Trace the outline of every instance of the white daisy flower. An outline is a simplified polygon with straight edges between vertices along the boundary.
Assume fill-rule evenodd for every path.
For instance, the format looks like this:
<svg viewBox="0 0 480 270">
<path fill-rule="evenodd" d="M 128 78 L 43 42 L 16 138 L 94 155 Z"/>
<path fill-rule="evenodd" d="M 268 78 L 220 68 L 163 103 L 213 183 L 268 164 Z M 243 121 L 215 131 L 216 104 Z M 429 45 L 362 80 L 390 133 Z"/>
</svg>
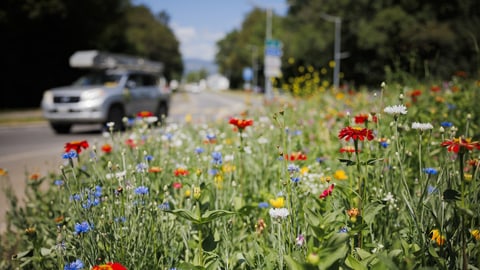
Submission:
<svg viewBox="0 0 480 270">
<path fill-rule="evenodd" d="M 282 219 L 286 218 L 289 214 L 288 209 L 284 208 L 271 208 L 269 211 L 270 216 L 275 219 Z"/>
<path fill-rule="evenodd" d="M 389 106 L 384 109 L 384 112 L 388 114 L 395 115 L 403 114 L 407 114 L 407 109 L 405 105 L 402 104 L 400 105 Z"/>
<path fill-rule="evenodd" d="M 425 123 L 413 122 L 412 125 L 412 129 L 417 129 L 423 131 L 431 129 L 433 129 L 433 125 L 429 123 Z"/>
</svg>

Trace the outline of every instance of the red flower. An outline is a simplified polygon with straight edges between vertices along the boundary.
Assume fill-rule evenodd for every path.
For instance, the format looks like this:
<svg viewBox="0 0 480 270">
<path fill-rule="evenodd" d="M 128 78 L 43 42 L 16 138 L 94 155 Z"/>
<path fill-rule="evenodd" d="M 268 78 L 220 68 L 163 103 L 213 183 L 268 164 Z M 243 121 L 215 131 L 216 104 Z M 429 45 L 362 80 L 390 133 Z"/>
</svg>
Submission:
<svg viewBox="0 0 480 270">
<path fill-rule="evenodd" d="M 231 124 L 235 126 L 241 131 L 247 127 L 253 125 L 253 120 L 248 120 L 233 118 L 233 117 L 229 119 L 229 124 Z"/>
<path fill-rule="evenodd" d="M 291 155 L 285 154 L 285 159 L 292 161 L 299 160 L 306 160 L 307 158 L 307 156 L 301 152 L 292 152 L 294 153 L 289 154 Z"/>
<path fill-rule="evenodd" d="M 441 87 L 437 85 L 432 85 L 430 89 L 432 93 L 433 92 L 439 92 L 441 91 Z"/>
<path fill-rule="evenodd" d="M 140 117 L 141 118 L 154 116 L 154 114 L 152 112 L 148 111 L 141 111 L 137 113 L 137 117 Z"/>
<path fill-rule="evenodd" d="M 69 142 L 65 144 L 65 153 L 67 153 L 73 150 L 78 154 L 80 154 L 83 147 L 83 149 L 85 149 L 89 147 L 89 145 L 87 141 L 85 140 L 81 141 L 75 141 Z"/>
<path fill-rule="evenodd" d="M 103 152 L 109 154 L 107 153 L 111 153 L 112 149 L 112 146 L 109 144 L 104 144 L 101 148 L 101 149 Z"/>
<path fill-rule="evenodd" d="M 134 140 L 132 139 L 127 139 L 125 143 L 127 143 L 125 144 L 132 148 L 136 147 L 136 144 Z"/>
<path fill-rule="evenodd" d="M 365 137 L 369 140 L 373 140 L 374 138 L 373 131 L 367 128 L 353 127 L 348 126 L 344 128 L 339 132 L 338 137 L 340 139 L 344 139 L 347 141 L 351 138 L 354 140 L 359 140 L 364 141 Z"/>
<path fill-rule="evenodd" d="M 93 266 L 92 270 L 127 270 L 127 268 L 121 264 L 117 262 L 108 262 L 108 263 L 101 265 L 97 265 Z"/>
<path fill-rule="evenodd" d="M 334 187 L 334 184 L 331 184 L 327 189 L 323 191 L 321 195 L 318 197 L 321 199 L 325 198 L 331 195 L 333 191 Z"/>
<path fill-rule="evenodd" d="M 480 150 L 480 144 L 477 140 L 472 142 L 470 138 L 466 138 L 460 137 L 458 138 L 453 138 L 453 139 L 442 142 L 441 146 L 446 147 L 449 152 L 453 152 L 458 153 L 461 151 L 461 153 L 463 153 L 468 150 L 472 150 L 475 148 L 479 150 Z"/>
<path fill-rule="evenodd" d="M 172 185 L 173 188 L 176 189 L 181 189 L 183 185 L 181 184 L 183 183 L 178 182 L 174 182 Z"/>
<path fill-rule="evenodd" d="M 185 176 L 189 174 L 188 170 L 184 168 L 178 168 L 174 171 L 174 175 L 177 176 Z"/>
<path fill-rule="evenodd" d="M 367 114 L 359 114 L 354 117 L 354 120 L 356 124 L 362 124 L 369 121 L 369 115 Z M 374 115 L 372 115 L 371 120 L 372 122 L 376 123 L 378 120 L 378 118 Z"/>
</svg>

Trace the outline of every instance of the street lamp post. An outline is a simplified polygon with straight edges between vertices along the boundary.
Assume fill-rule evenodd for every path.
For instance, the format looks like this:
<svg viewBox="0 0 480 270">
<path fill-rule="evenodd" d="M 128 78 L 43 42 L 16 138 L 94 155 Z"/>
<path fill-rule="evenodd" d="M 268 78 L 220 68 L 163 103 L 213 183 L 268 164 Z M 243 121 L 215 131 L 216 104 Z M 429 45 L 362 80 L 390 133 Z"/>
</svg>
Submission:
<svg viewBox="0 0 480 270">
<path fill-rule="evenodd" d="M 269 8 L 267 8 L 266 11 L 267 15 L 266 20 L 266 40 L 267 40 L 271 39 L 272 33 L 272 24 L 271 26 L 272 10 Z M 271 81 L 269 76 L 265 75 L 265 96 L 267 101 L 270 101 L 273 97 L 273 93 L 272 88 Z"/>
<path fill-rule="evenodd" d="M 334 51 L 334 63 L 335 63 L 334 67 L 333 80 L 335 89 L 339 89 L 339 75 L 340 71 L 341 51 L 341 17 L 334 16 L 327 14 L 324 13 L 320 15 L 324 19 L 330 22 L 334 22 L 335 24 L 335 30 Z"/>
</svg>

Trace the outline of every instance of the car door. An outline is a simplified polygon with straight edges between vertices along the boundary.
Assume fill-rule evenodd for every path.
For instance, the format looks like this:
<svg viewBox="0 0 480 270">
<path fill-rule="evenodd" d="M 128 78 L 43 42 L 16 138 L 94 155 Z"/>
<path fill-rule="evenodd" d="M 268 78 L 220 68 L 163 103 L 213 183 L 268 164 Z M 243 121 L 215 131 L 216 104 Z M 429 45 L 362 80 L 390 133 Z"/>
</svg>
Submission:
<svg viewBox="0 0 480 270">
<path fill-rule="evenodd" d="M 142 102 L 142 110 L 147 111 L 151 111 L 149 112 L 155 113 L 158 101 L 158 97 L 160 93 L 159 90 L 158 83 L 158 79 L 152 74 L 142 74 L 142 80 L 143 84 L 141 89 L 144 97 L 146 97 Z"/>
<path fill-rule="evenodd" d="M 125 104 L 126 114 L 131 116 L 135 116 L 139 112 L 141 111 L 144 106 L 143 102 L 146 99 L 144 91 L 142 91 L 143 87 L 143 79 L 140 73 L 132 73 L 128 75 L 128 76 L 125 88 L 127 98 Z"/>
</svg>

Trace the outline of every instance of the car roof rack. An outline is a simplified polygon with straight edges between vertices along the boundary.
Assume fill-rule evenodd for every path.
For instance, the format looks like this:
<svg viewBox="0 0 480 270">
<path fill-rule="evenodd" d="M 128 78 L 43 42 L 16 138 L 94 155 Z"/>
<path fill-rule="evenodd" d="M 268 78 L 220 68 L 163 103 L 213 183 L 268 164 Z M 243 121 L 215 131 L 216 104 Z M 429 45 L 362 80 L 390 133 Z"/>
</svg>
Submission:
<svg viewBox="0 0 480 270">
<path fill-rule="evenodd" d="M 71 67 L 78 68 L 101 69 L 123 69 L 148 72 L 151 73 L 161 73 L 164 67 L 163 63 L 149 60 L 144 58 L 122 54 L 118 54 L 95 50 L 76 51 L 70 58 L 69 62 Z"/>
</svg>

